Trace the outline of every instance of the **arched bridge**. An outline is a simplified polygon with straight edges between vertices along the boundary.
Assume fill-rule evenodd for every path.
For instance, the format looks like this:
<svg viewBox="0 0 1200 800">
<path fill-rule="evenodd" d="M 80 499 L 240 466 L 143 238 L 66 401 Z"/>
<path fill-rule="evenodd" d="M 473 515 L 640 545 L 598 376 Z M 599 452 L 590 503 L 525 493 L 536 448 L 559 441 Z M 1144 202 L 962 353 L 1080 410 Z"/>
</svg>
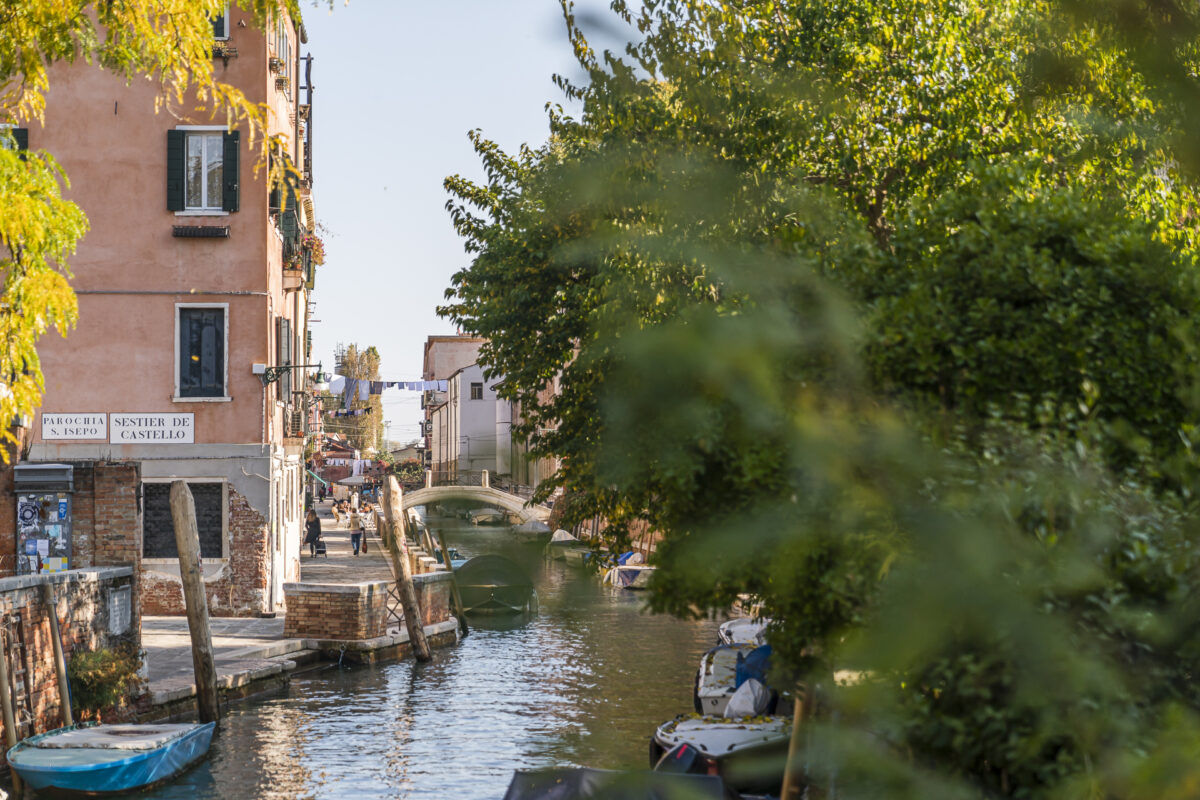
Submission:
<svg viewBox="0 0 1200 800">
<path fill-rule="evenodd" d="M 491 487 L 488 473 L 485 469 L 482 474 L 480 485 L 461 485 L 457 484 L 433 485 L 432 472 L 426 471 L 426 484 L 424 488 L 412 491 L 405 491 L 402 496 L 402 505 L 403 511 L 418 505 L 426 505 L 446 500 L 468 500 L 478 502 L 511 512 L 520 517 L 523 522 L 531 520 L 548 521 L 551 512 L 548 507 L 535 504 L 527 506 L 525 498 Z"/>
</svg>

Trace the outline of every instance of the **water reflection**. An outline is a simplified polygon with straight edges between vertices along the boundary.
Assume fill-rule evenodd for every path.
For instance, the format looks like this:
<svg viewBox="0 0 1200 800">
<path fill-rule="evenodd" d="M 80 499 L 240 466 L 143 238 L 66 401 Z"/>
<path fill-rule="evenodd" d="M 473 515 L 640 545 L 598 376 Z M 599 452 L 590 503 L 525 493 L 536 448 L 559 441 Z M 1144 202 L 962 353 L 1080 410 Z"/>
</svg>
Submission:
<svg viewBox="0 0 1200 800">
<path fill-rule="evenodd" d="M 515 544 L 503 529 L 474 527 L 458 519 L 431 517 L 428 522 L 465 556 L 497 551 L 525 566 L 539 591 L 540 613 L 522 620 L 473 618 L 470 635 L 455 648 L 439 650 L 430 664 L 401 663 L 352 669 L 327 668 L 299 676 L 278 694 L 229 707 L 208 761 L 172 784 L 144 797 L 157 798 L 479 798 L 501 798 L 514 769 L 576 765 L 641 768 L 645 765 L 648 739 L 657 723 L 691 708 L 691 683 L 700 655 L 715 640 L 715 623 L 687 622 L 642 614 L 639 594 L 599 585 L 598 580 L 559 562 L 543 562 L 538 547 Z"/>
</svg>

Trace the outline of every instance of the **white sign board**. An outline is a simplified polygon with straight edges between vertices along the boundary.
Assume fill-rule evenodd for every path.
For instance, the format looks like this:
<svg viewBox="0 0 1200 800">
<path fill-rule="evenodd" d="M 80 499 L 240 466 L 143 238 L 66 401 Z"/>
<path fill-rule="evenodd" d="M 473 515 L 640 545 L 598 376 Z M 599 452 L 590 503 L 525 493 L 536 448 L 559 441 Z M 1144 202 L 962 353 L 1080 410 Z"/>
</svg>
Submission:
<svg viewBox="0 0 1200 800">
<path fill-rule="evenodd" d="M 107 440 L 107 413 L 42 413 L 41 439 L 46 440 Z"/>
<path fill-rule="evenodd" d="M 194 413 L 145 413 L 113 413 L 111 417 L 110 444 L 194 444 Z"/>
</svg>

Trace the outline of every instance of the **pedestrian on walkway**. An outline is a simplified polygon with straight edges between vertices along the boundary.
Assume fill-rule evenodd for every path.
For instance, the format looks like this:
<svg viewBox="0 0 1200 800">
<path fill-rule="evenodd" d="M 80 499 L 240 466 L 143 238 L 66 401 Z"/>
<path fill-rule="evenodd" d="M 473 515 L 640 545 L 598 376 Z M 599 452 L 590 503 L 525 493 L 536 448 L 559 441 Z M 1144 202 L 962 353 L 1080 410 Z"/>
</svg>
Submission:
<svg viewBox="0 0 1200 800">
<path fill-rule="evenodd" d="M 350 536 L 354 555 L 358 557 L 362 538 L 361 520 L 357 510 L 351 509 L 349 518 Z"/>
<path fill-rule="evenodd" d="M 339 528 L 341 521 L 340 510 L 341 506 L 339 501 L 335 501 L 332 506 L 331 511 L 335 521 L 335 528 Z"/>
<path fill-rule="evenodd" d="M 310 555 L 315 557 L 317 542 L 320 538 L 322 530 L 320 522 L 315 510 L 309 509 L 306 515 L 306 533 L 304 543 L 310 546 Z"/>
</svg>

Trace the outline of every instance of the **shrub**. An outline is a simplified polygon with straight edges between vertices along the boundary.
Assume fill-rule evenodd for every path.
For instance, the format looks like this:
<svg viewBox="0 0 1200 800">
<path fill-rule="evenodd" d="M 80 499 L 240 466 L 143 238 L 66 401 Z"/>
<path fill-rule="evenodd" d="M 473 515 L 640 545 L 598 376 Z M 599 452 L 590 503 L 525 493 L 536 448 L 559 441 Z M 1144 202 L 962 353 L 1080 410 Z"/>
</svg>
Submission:
<svg viewBox="0 0 1200 800">
<path fill-rule="evenodd" d="M 141 682 L 138 671 L 142 662 L 132 647 L 102 648 L 99 650 L 74 653 L 68 663 L 68 673 L 72 697 L 72 705 L 75 710 L 96 713 L 120 705 L 137 689 Z"/>
</svg>

